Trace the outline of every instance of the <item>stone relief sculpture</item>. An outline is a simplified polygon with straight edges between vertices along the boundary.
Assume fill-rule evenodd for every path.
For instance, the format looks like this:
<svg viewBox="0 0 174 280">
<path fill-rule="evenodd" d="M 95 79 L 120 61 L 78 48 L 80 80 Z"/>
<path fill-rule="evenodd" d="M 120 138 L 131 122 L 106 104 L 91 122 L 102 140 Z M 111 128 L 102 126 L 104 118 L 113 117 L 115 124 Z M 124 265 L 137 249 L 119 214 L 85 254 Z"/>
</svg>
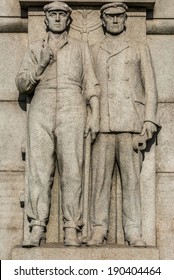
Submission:
<svg viewBox="0 0 174 280">
<path fill-rule="evenodd" d="M 29 195 L 28 200 L 28 215 L 30 231 L 30 235 L 29 239 L 24 241 L 23 247 L 36 247 L 40 245 L 41 241 L 45 239 L 46 226 L 48 222 L 51 199 L 51 192 L 56 162 L 57 161 L 61 182 L 62 196 L 62 208 L 64 224 L 64 244 L 70 246 L 80 246 L 81 244 L 77 236 L 77 232 L 81 230 L 82 224 L 82 207 L 81 203 L 82 189 L 82 172 L 84 141 L 84 130 L 87 136 L 89 132 L 94 140 L 99 129 L 99 104 L 98 99 L 99 89 L 97 80 L 94 71 L 88 46 L 84 43 L 72 38 L 68 37 L 68 31 L 71 21 L 70 15 L 73 10 L 65 3 L 56 1 L 44 6 L 44 11 L 46 16 L 45 20 L 47 31 L 46 38 L 31 45 L 26 53 L 20 70 L 17 76 L 16 81 L 18 89 L 22 93 L 31 94 L 34 90 L 34 95 L 30 107 L 28 115 L 27 142 L 28 188 Z M 87 123 L 87 105 L 92 109 Z"/>
<path fill-rule="evenodd" d="M 145 247 L 146 243 L 142 238 L 141 219 L 140 176 L 143 158 L 143 152 L 146 147 L 146 142 L 152 138 L 158 127 L 156 120 L 157 100 L 157 93 L 153 68 L 148 46 L 130 39 L 126 31 L 127 7 L 124 3 L 112 3 L 102 6 L 100 19 L 97 10 L 75 10 L 72 24 L 72 9 L 65 3 L 56 1 L 44 6 L 45 18 L 47 33 L 43 40 L 30 44 L 25 56 L 16 80 L 17 86 L 20 92 L 30 95 L 34 93 L 28 114 L 27 143 L 27 176 L 28 194 L 27 213 L 29 222 L 30 234 L 29 239 L 23 241 L 23 247 L 38 247 L 45 239 L 46 228 L 49 218 L 51 199 L 51 193 L 56 163 L 59 171 L 62 197 L 62 206 L 64 234 L 64 244 L 68 246 L 81 246 L 83 242 L 90 246 L 99 246 L 105 244 L 108 233 L 111 184 L 114 167 L 117 163 L 121 178 L 123 199 L 123 224 L 125 240 L 131 246 L 140 246 Z M 88 194 L 91 198 L 91 218 L 88 222 L 88 196 L 81 198 L 86 193 L 82 188 L 82 178 L 91 169 L 92 176 L 92 197 L 89 189 Z M 102 24 L 105 35 L 105 39 L 92 46 L 93 60 L 88 45 L 84 41 L 90 42 L 89 34 L 93 31 L 93 27 L 99 29 Z M 94 143 L 92 149 L 92 163 L 90 168 L 83 170 L 84 151 L 88 149 L 88 163 L 90 159 L 90 148 L 86 145 L 92 145 L 84 139 L 90 133 Z M 69 28 L 71 35 L 81 39 L 81 42 L 69 36 Z M 91 234 L 89 238 L 89 222 L 91 226 Z M 82 241 L 78 238 L 82 229 Z M 91 179 L 87 174 L 87 185 Z M 81 37 L 75 35 L 80 32 Z"/>
<path fill-rule="evenodd" d="M 72 36 L 78 36 L 81 40 L 91 42 L 94 36 L 95 38 L 96 36 L 96 31 L 97 33 L 97 38 L 99 34 L 99 27 L 100 29 L 102 24 L 100 18 L 99 11 L 94 9 L 94 7 L 88 7 L 88 9 L 74 9 L 72 13 L 73 19 L 73 21 L 71 25 L 71 30 Z"/>
<path fill-rule="evenodd" d="M 110 205 L 111 180 L 115 163 L 116 163 L 120 172 L 122 187 L 123 211 L 123 226 L 125 239 L 130 246 L 137 246 L 146 247 L 146 242 L 142 239 L 141 218 L 140 179 L 140 175 L 142 163 L 142 150 L 145 149 L 146 141 L 152 138 L 157 129 L 156 117 L 157 105 L 157 92 L 152 62 L 148 46 L 129 39 L 126 31 L 127 7 L 124 3 L 109 3 L 101 7 L 101 17 L 103 26 L 105 33 L 105 39 L 97 43 L 93 46 L 93 53 L 95 62 L 96 74 L 101 87 L 100 106 L 100 132 L 94 144 L 92 154 L 92 208 L 91 215 L 92 235 L 87 244 L 89 246 L 98 246 L 103 244 L 107 238 L 109 209 Z"/>
</svg>

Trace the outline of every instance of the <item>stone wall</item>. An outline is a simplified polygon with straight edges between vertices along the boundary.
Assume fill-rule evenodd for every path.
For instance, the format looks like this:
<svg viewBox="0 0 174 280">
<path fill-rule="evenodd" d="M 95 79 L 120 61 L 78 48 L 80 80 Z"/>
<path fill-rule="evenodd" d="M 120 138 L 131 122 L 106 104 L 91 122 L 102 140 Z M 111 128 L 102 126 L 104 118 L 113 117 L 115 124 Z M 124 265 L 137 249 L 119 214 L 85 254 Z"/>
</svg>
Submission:
<svg viewBox="0 0 174 280">
<path fill-rule="evenodd" d="M 20 21 L 20 7 L 18 1 L 11 0 L 9 1 L 2 0 L 0 3 L 0 121 L 0 171 L 0 218 L 1 222 L 0 227 L 0 259 L 11 259 L 11 250 L 16 244 L 20 244 L 22 240 L 23 230 L 23 211 L 20 207 L 20 197 L 22 197 L 24 188 L 24 163 L 21 156 L 21 147 L 25 133 L 26 120 L 25 103 L 21 98 L 19 103 L 19 95 L 15 85 L 15 76 L 20 66 L 23 55 L 27 45 L 27 33 L 18 33 L 19 29 L 12 26 Z"/>
<path fill-rule="evenodd" d="M 174 4 L 173 0 L 157 0 L 155 5 L 154 14 L 154 21 L 158 18 L 158 26 L 162 25 L 166 23 L 166 28 L 157 35 L 153 34 L 148 36 L 147 39 L 151 50 L 155 68 L 159 98 L 159 108 L 158 110 L 159 122 L 162 128 L 158 138 L 157 155 L 157 195 L 156 200 L 157 222 L 157 245 L 160 250 L 160 259 L 174 259 L 174 225 L 173 221 L 174 215 L 174 166 L 173 162 L 174 148 L 174 130 L 173 126 L 174 110 L 174 68 L 173 64 L 174 58 Z"/>
<path fill-rule="evenodd" d="M 26 125 L 26 114 L 25 101 L 24 97 L 19 96 L 15 84 L 15 77 L 19 68 L 28 41 L 27 26 L 27 19 L 22 17 L 19 2 L 18 0 L 0 0 L 0 108 L 0 194 L 0 217 L 1 221 L 0 228 L 0 259 L 11 259 L 11 249 L 16 245 L 21 244 L 23 236 L 23 210 L 20 206 L 20 197 L 22 200 L 24 189 L 24 173 L 25 163 L 22 159 L 21 153 L 21 149 L 24 144 Z M 174 218 L 174 167 L 173 163 L 174 147 L 174 128 L 173 124 L 174 114 L 174 37 L 174 0 L 156 0 L 153 15 L 149 12 L 147 23 L 147 40 L 150 47 L 155 68 L 159 97 L 159 123 L 163 127 L 158 137 L 157 156 L 156 215 L 157 213 L 157 244 L 160 251 L 160 259 L 174 259 Z"/>
</svg>

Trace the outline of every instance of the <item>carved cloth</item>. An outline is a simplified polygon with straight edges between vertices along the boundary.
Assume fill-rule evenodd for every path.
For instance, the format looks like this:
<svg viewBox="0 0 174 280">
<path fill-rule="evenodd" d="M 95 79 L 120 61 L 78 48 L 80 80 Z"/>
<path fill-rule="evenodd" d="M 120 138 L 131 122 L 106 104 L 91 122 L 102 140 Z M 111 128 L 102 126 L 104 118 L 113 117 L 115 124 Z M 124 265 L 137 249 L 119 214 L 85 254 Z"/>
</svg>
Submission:
<svg viewBox="0 0 174 280">
<path fill-rule="evenodd" d="M 78 229 L 81 223 L 82 213 L 81 208 L 83 151 L 84 145 L 84 132 L 86 121 L 86 105 L 90 102 L 90 98 L 99 94 L 98 84 L 94 72 L 90 53 L 87 45 L 74 39 L 67 37 L 60 42 L 56 51 L 54 50 L 55 55 L 53 60 L 47 67 L 41 77 L 37 78 L 35 72 L 40 56 L 42 46 L 42 42 L 37 42 L 30 47 L 25 56 L 16 80 L 19 91 L 25 93 L 30 93 L 35 90 L 34 96 L 31 102 L 28 115 L 27 150 L 28 178 L 29 197 L 28 200 L 28 217 L 32 219 L 32 223 L 41 223 L 45 226 L 48 221 L 50 207 L 51 193 L 51 188 L 53 181 L 55 166 L 55 161 L 57 158 L 62 195 L 62 207 L 64 223 L 64 227 L 73 227 Z"/>
<path fill-rule="evenodd" d="M 100 134 L 94 144 L 92 158 L 92 168 L 93 172 L 92 185 L 93 191 L 92 198 L 93 200 L 91 218 L 93 227 L 99 226 L 106 236 L 107 233 L 109 220 L 110 191 L 114 165 L 117 164 L 120 172 L 122 186 L 123 204 L 123 226 L 126 240 L 139 239 L 141 236 L 141 208 L 140 185 L 140 174 L 142 162 L 142 156 L 140 152 L 136 153 L 133 149 L 133 140 L 137 133 L 141 132 L 144 121 L 150 121 L 156 123 L 157 97 L 157 93 L 155 80 L 150 53 L 147 46 L 133 43 L 122 33 L 115 41 L 108 37 L 93 46 L 93 51 L 96 69 L 96 74 L 101 87 L 100 106 Z"/>
</svg>

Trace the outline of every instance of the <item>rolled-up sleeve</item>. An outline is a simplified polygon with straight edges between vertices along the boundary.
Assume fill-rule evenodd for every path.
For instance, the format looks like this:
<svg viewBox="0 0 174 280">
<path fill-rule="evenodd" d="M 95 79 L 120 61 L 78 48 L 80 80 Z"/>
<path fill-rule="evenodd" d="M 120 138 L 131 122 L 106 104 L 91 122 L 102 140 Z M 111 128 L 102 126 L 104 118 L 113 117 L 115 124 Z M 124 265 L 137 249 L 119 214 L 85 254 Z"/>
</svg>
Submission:
<svg viewBox="0 0 174 280">
<path fill-rule="evenodd" d="M 99 97 L 100 93 L 100 89 L 98 81 L 95 74 L 94 67 L 94 63 L 90 49 L 88 45 L 84 43 L 83 48 L 83 89 L 85 96 L 86 100 L 88 101 L 94 96 Z"/>
<path fill-rule="evenodd" d="M 21 67 L 17 75 L 16 80 L 16 85 L 20 93 L 24 93 L 28 94 L 32 93 L 38 83 L 40 79 L 40 77 L 37 77 L 36 73 L 37 61 L 34 54 L 33 50 L 30 49 L 32 48 L 28 48 L 23 59 Z"/>
</svg>

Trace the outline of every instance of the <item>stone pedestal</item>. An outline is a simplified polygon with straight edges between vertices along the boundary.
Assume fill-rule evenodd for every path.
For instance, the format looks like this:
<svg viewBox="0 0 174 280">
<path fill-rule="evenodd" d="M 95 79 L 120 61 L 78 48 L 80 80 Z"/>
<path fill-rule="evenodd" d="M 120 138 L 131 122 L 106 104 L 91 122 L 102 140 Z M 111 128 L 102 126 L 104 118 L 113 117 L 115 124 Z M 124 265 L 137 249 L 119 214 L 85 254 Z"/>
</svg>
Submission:
<svg viewBox="0 0 174 280">
<path fill-rule="evenodd" d="M 20 246 L 15 247 L 12 252 L 12 259 L 15 260 L 74 260 L 136 260 L 155 260 L 159 259 L 159 251 L 156 247 L 138 248 L 129 247 L 125 245 L 121 246 L 117 246 L 113 244 L 107 244 L 106 246 L 98 247 L 86 247 L 86 246 L 78 248 L 76 247 L 66 247 L 61 243 L 57 244 L 53 243 L 49 243 L 44 246 L 37 248 L 25 249 Z"/>
</svg>

